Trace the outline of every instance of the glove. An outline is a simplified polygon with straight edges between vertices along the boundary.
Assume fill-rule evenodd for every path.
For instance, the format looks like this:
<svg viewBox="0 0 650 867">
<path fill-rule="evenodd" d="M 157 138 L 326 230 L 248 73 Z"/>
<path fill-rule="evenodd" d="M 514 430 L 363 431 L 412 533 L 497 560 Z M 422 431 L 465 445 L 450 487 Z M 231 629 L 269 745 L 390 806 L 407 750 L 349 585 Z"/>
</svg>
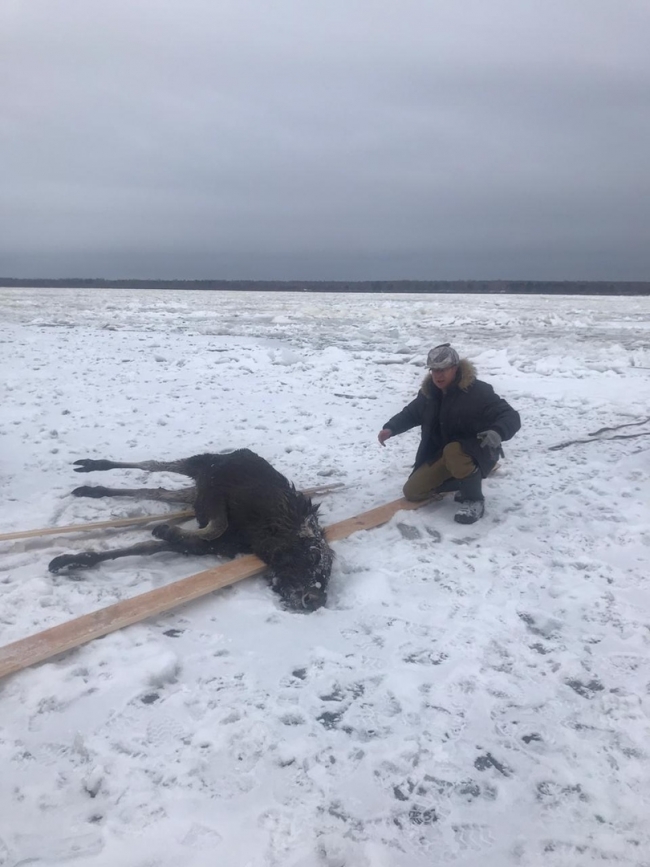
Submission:
<svg viewBox="0 0 650 867">
<path fill-rule="evenodd" d="M 496 431 L 490 429 L 477 434 L 477 437 L 480 443 L 481 447 L 487 448 L 491 451 L 498 452 L 501 446 L 502 438 Z"/>
</svg>

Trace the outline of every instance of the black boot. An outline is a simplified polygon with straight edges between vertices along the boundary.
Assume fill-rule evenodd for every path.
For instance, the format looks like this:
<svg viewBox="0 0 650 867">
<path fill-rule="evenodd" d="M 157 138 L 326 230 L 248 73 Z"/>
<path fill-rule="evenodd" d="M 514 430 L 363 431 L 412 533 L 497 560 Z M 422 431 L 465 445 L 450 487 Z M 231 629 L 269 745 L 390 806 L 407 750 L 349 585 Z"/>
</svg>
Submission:
<svg viewBox="0 0 650 867">
<path fill-rule="evenodd" d="M 435 493 L 438 494 L 453 492 L 458 492 L 461 490 L 461 486 L 462 480 L 450 477 L 435 489 Z"/>
<path fill-rule="evenodd" d="M 484 499 L 482 493 L 482 477 L 478 468 L 469 476 L 460 480 L 459 497 L 461 505 L 454 517 L 455 521 L 462 524 L 472 524 L 479 520 L 484 514 Z"/>
</svg>

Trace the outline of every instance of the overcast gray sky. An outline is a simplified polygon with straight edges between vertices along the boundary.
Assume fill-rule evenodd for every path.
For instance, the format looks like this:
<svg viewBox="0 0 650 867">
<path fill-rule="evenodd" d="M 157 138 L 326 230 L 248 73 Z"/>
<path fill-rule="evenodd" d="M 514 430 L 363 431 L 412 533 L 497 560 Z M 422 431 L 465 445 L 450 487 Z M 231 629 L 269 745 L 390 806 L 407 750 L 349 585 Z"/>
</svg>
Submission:
<svg viewBox="0 0 650 867">
<path fill-rule="evenodd" d="M 266 279 L 650 279 L 650 0 L 163 0 L 2 0 L 0 7 L 0 276 L 74 276 Z"/>
</svg>

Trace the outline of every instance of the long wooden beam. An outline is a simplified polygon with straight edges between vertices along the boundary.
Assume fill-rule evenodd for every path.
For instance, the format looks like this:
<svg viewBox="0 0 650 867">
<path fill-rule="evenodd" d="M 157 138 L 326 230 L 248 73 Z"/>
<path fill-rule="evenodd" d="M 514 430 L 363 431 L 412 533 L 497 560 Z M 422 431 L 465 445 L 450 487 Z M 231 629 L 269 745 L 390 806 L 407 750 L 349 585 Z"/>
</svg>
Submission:
<svg viewBox="0 0 650 867">
<path fill-rule="evenodd" d="M 43 536 L 68 534 L 114 528 L 119 528 L 158 522 L 167 522 L 171 520 L 189 519 L 193 517 L 195 512 L 191 509 L 170 513 L 165 513 L 127 518 L 112 519 L 105 521 L 55 527 L 42 528 L 24 531 L 16 531 L 0 535 L 0 542 Z M 331 483 L 305 489 L 301 492 L 308 496 L 313 496 L 327 493 L 345 487 L 344 483 Z"/>
<path fill-rule="evenodd" d="M 152 523 L 157 521 L 162 522 L 184 518 L 191 519 L 194 515 L 193 509 L 176 512 L 117 519 L 112 519 L 105 521 L 55 527 L 42 528 L 24 531 L 17 531 L 4 534 L 0 534 L 0 542 L 45 536 L 70 534 L 82 532 L 89 532 L 111 528 L 119 528 Z"/>
<path fill-rule="evenodd" d="M 170 610 L 219 589 L 264 571 L 266 565 L 254 555 L 245 555 L 225 564 L 204 571 L 60 624 L 0 648 L 0 678 L 7 676 L 125 627 Z M 327 539 L 333 542 L 344 538 L 360 530 L 369 529 L 385 524 L 400 510 L 417 509 L 431 500 L 415 503 L 401 498 L 329 526 L 326 530 Z"/>
</svg>

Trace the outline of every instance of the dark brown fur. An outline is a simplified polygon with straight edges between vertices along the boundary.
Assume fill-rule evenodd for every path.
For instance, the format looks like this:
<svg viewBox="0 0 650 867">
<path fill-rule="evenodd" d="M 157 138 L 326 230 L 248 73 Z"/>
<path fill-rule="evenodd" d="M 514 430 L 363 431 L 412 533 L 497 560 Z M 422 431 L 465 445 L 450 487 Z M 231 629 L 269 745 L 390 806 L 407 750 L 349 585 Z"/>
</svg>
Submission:
<svg viewBox="0 0 650 867">
<path fill-rule="evenodd" d="M 104 560 L 130 555 L 174 551 L 185 554 L 217 554 L 231 557 L 241 553 L 254 553 L 272 568 L 274 588 L 288 606 L 295 609 L 314 610 L 325 603 L 333 556 L 318 521 L 316 506 L 265 460 L 247 448 L 227 454 L 204 454 L 173 462 L 124 463 L 86 460 L 76 462 L 76 472 L 86 472 L 122 468 L 133 468 L 180 473 L 194 479 L 195 487 L 175 492 L 162 489 L 118 489 L 84 486 L 72 492 L 77 496 L 130 496 L 193 504 L 200 530 L 191 531 L 166 524 L 157 525 L 152 533 L 159 541 L 103 552 L 86 552 L 54 558 L 49 565 L 50 571 L 91 566 Z"/>
</svg>

